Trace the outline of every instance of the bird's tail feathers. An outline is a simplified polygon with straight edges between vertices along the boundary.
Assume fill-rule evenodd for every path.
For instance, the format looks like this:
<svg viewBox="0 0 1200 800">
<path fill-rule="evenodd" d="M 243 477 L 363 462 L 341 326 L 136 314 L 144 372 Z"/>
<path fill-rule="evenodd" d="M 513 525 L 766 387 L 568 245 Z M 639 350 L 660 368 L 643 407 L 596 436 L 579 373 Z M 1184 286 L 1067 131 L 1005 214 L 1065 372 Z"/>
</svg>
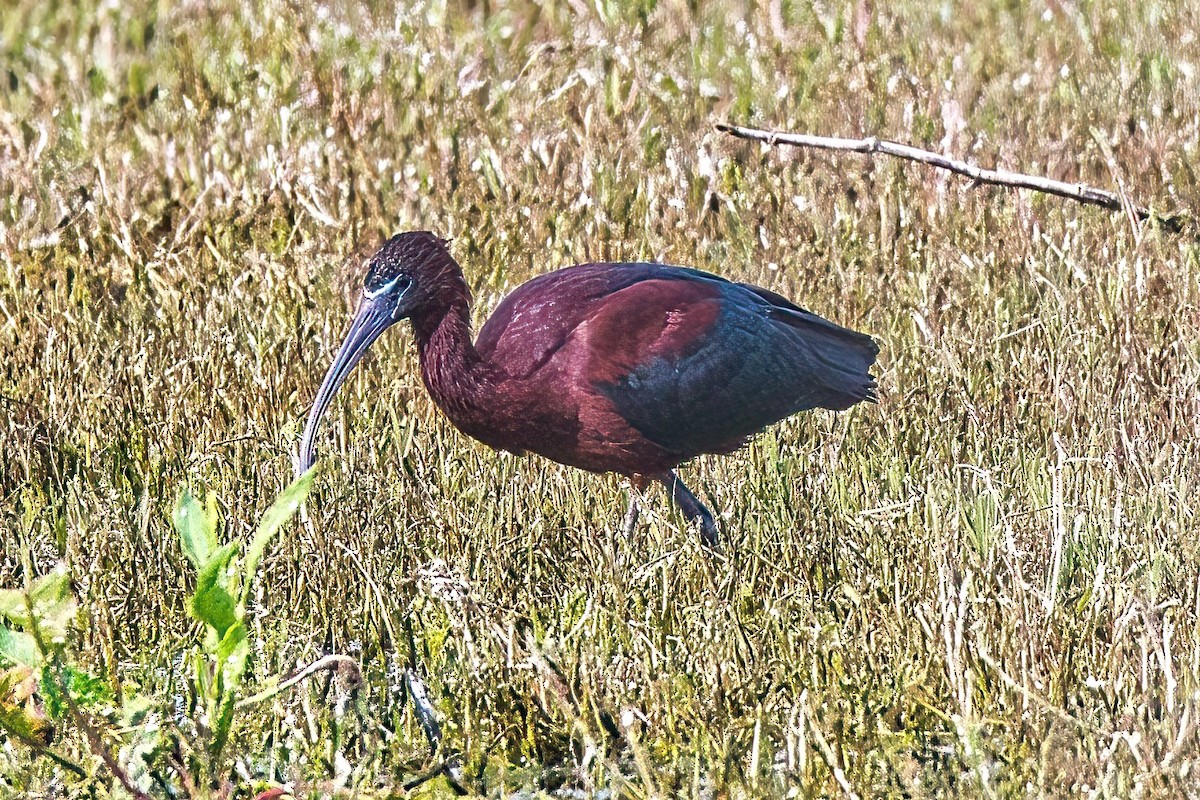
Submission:
<svg viewBox="0 0 1200 800">
<path fill-rule="evenodd" d="M 878 344 L 869 336 L 843 327 L 802 309 L 775 306 L 772 317 L 788 325 L 803 341 L 808 357 L 812 359 L 819 385 L 808 401 L 811 406 L 842 410 L 862 401 L 876 401 L 877 383 L 870 370 L 879 352 Z"/>
</svg>

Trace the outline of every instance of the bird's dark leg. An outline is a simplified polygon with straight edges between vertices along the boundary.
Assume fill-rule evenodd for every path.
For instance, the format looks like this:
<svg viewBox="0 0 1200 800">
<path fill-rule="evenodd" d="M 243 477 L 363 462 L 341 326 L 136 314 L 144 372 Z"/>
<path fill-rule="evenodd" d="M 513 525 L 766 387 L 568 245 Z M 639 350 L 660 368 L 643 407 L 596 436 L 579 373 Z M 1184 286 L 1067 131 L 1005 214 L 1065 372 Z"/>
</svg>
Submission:
<svg viewBox="0 0 1200 800">
<path fill-rule="evenodd" d="M 626 539 L 632 538 L 639 516 L 639 499 L 636 490 L 631 488 L 628 508 L 623 521 L 622 529 Z"/>
<path fill-rule="evenodd" d="M 632 537 L 639 517 L 640 507 L 640 496 L 649 484 L 649 479 L 644 476 L 635 474 L 630 477 L 629 505 L 623 523 L 623 532 L 627 540 Z"/>
<path fill-rule="evenodd" d="M 711 513 L 686 486 L 672 470 L 654 477 L 667 488 L 675 502 L 689 522 L 698 521 L 700 525 L 702 539 L 704 544 L 711 549 L 717 549 L 719 540 L 717 526 Z"/>
</svg>

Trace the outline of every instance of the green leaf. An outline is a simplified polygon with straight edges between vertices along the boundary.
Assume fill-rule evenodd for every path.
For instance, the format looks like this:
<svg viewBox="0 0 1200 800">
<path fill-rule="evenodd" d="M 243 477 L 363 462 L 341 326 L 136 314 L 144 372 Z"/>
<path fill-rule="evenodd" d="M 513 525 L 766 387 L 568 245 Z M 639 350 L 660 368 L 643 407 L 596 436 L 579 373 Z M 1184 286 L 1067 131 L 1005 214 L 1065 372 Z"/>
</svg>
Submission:
<svg viewBox="0 0 1200 800">
<path fill-rule="evenodd" d="M 208 667 L 208 659 L 205 654 L 198 652 L 194 652 L 191 659 L 192 665 L 192 672 L 197 688 L 199 696 L 206 698 L 211 697 L 213 693 L 213 681 L 212 672 Z"/>
<path fill-rule="evenodd" d="M 182 494 L 176 508 L 174 519 L 175 526 L 180 536 L 183 552 L 197 571 L 202 571 L 218 546 L 216 531 L 217 516 L 215 496 L 209 495 L 206 508 L 185 489 Z"/>
<path fill-rule="evenodd" d="M 19 590 L 5 589 L 0 591 L 0 618 L 4 618 L 19 624 L 24 624 L 23 620 L 28 621 L 24 592 Z"/>
<path fill-rule="evenodd" d="M 240 620 L 230 627 L 218 645 L 215 653 L 223 675 L 227 681 L 231 678 L 234 685 L 239 681 L 249 653 L 248 636 L 244 625 Z M 231 691 L 235 686 L 227 685 L 226 690 Z"/>
<path fill-rule="evenodd" d="M 245 672 L 250 652 L 246 629 L 242 623 L 238 623 L 231 627 L 216 649 L 220 681 L 219 689 L 220 693 L 219 701 L 223 704 L 227 701 L 236 700 L 236 696 Z"/>
<path fill-rule="evenodd" d="M 60 563 L 50 572 L 34 580 L 29 593 L 31 602 L 35 606 L 44 603 L 56 603 L 69 596 L 69 579 L 65 565 Z"/>
<path fill-rule="evenodd" d="M 26 633 L 0 628 L 0 656 L 19 663 L 34 664 L 28 660 L 32 648 L 39 664 L 41 659 L 32 635 L 35 624 L 46 645 L 64 642 L 68 628 L 75 618 L 77 606 L 70 590 L 70 582 L 65 567 L 60 564 L 52 571 L 36 579 L 30 587 L 28 594 L 18 590 L 0 590 L 0 616 L 24 629 Z"/>
<path fill-rule="evenodd" d="M 236 550 L 236 543 L 230 543 L 216 550 L 207 561 L 197 576 L 197 588 L 188 603 L 188 609 L 193 617 L 214 629 L 218 641 L 224 637 L 231 626 L 238 621 L 234 600 L 228 589 L 228 566 Z"/>
<path fill-rule="evenodd" d="M 69 665 L 62 665 L 56 669 L 51 664 L 42 670 L 40 681 L 40 691 L 48 715 L 54 719 L 61 719 L 66 716 L 68 708 L 63 692 L 64 688 L 81 708 L 92 709 L 112 701 L 111 687 L 102 679 Z"/>
<path fill-rule="evenodd" d="M 14 631 L 0 625 L 0 661 L 32 667 L 36 667 L 40 665 L 43 659 L 33 636 L 24 632 Z"/>
<path fill-rule="evenodd" d="M 251 583 L 256 574 L 266 548 L 279 531 L 294 515 L 309 494 L 318 467 L 314 465 L 284 490 L 263 516 L 253 539 L 248 546 L 243 571 L 243 583 L 241 592 L 240 603 L 244 606 L 249 593 Z"/>
<path fill-rule="evenodd" d="M 34 581 L 29 593 L 29 597 L 40 634 L 47 643 L 62 643 L 65 639 L 68 628 L 75 618 L 77 611 L 77 605 L 70 589 L 70 582 L 65 565 L 59 564 L 55 569 Z"/>
<path fill-rule="evenodd" d="M 48 613 L 55 614 L 61 611 L 60 606 L 71 599 L 69 581 L 64 564 L 59 564 L 50 572 L 34 580 L 29 590 L 28 601 L 24 590 L 0 590 L 0 616 L 24 628 L 32 626 L 28 607 L 33 606 L 34 612 L 42 625 L 41 617 Z"/>
</svg>

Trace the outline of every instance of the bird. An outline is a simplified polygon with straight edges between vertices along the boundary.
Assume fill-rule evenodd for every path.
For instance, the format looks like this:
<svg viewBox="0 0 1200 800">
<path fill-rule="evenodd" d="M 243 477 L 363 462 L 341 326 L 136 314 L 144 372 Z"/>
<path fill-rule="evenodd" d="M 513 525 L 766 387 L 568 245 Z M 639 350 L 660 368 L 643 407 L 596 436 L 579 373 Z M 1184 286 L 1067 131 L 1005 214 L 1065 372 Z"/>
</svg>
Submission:
<svg viewBox="0 0 1200 800">
<path fill-rule="evenodd" d="M 383 331 L 405 319 L 411 320 L 423 383 L 436 405 L 461 432 L 499 450 L 534 455 L 594 473 L 615 473 L 629 478 L 634 488 L 624 527 L 631 532 L 638 518 L 637 494 L 655 481 L 663 484 L 689 524 L 698 524 L 703 544 L 715 552 L 721 539 L 712 513 L 680 479 L 675 468 L 699 455 L 734 453 L 765 428 L 798 412 L 817 408 L 844 410 L 861 401 L 876 401 L 877 383 L 870 370 L 880 350 L 873 338 L 824 319 L 772 291 L 691 268 L 650 262 L 588 263 L 565 267 L 533 278 L 504 297 L 472 342 L 470 320 L 471 291 L 447 241 L 428 231 L 408 231 L 393 235 L 370 257 L 355 315 L 314 399 L 300 443 L 300 471 L 312 466 L 317 429 L 339 388 Z"/>
</svg>

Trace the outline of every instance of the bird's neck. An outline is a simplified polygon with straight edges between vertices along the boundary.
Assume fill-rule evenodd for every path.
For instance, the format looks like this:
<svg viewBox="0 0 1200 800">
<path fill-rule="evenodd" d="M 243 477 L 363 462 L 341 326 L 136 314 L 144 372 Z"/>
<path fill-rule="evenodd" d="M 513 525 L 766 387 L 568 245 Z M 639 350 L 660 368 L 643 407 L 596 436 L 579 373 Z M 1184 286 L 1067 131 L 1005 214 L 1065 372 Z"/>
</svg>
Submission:
<svg viewBox="0 0 1200 800">
<path fill-rule="evenodd" d="M 420 360 L 422 378 L 435 403 L 455 422 L 465 421 L 484 408 L 484 396 L 487 385 L 487 368 L 472 342 L 469 318 L 469 305 L 466 296 L 454 296 L 416 315 L 412 319 Z"/>
</svg>

